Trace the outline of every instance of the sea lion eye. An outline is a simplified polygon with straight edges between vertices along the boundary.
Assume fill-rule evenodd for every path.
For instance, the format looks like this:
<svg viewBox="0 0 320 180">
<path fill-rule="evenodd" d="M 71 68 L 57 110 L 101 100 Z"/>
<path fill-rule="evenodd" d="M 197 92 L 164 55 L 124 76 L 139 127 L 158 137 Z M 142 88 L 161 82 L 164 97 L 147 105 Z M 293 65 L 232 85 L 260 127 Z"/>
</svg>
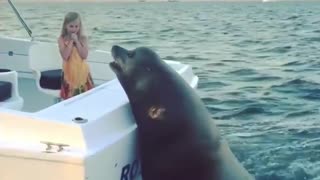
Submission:
<svg viewBox="0 0 320 180">
<path fill-rule="evenodd" d="M 133 58 L 135 54 L 135 51 L 128 51 L 127 55 L 129 58 Z"/>
</svg>

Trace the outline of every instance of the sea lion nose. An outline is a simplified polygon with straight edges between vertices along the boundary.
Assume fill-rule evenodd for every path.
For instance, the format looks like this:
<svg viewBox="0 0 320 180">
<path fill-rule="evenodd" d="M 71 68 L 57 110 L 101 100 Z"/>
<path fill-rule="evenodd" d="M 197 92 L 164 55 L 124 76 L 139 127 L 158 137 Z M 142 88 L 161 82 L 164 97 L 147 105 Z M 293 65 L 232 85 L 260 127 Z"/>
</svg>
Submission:
<svg viewBox="0 0 320 180">
<path fill-rule="evenodd" d="M 112 47 L 111 51 L 114 57 L 120 57 L 125 58 L 123 57 L 127 56 L 128 50 L 124 48 L 117 45 L 116 45 L 112 46 Z"/>
<path fill-rule="evenodd" d="M 117 45 L 113 45 L 112 48 L 112 49 L 121 47 Z"/>
<path fill-rule="evenodd" d="M 112 52 L 117 51 L 117 49 L 121 48 L 121 47 L 117 45 L 113 45 L 111 49 Z"/>
</svg>

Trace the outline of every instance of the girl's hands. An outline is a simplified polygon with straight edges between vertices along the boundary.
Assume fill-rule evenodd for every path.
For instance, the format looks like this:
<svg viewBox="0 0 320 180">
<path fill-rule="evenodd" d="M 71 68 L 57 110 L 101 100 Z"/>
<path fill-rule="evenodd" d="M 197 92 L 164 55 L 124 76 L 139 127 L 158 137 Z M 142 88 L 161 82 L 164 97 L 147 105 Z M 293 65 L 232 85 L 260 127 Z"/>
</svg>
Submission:
<svg viewBox="0 0 320 180">
<path fill-rule="evenodd" d="M 71 39 L 76 42 L 78 42 L 78 37 L 76 33 L 72 33 L 71 35 Z"/>
</svg>

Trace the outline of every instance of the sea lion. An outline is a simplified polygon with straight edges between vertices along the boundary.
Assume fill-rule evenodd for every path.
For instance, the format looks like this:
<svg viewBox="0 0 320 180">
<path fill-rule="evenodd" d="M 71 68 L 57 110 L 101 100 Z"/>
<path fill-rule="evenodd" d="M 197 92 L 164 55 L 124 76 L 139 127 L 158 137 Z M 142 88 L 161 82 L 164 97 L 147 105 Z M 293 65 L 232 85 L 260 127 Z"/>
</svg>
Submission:
<svg viewBox="0 0 320 180">
<path fill-rule="evenodd" d="M 248 180 L 253 178 L 238 161 L 229 148 L 227 142 L 222 139 L 216 126 L 203 102 L 194 90 L 186 83 L 184 79 L 155 53 L 151 49 L 144 47 L 140 47 L 133 50 L 128 50 L 118 46 L 113 46 L 111 51 L 115 61 L 111 62 L 110 66 L 116 75 L 127 95 L 138 127 L 138 144 L 142 175 L 143 180 Z"/>
</svg>

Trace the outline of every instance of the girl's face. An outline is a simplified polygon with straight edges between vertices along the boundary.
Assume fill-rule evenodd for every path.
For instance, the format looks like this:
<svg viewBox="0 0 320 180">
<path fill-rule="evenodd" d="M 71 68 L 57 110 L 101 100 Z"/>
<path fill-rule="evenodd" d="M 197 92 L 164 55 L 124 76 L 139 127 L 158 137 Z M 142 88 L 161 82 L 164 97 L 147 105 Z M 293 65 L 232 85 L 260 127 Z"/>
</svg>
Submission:
<svg viewBox="0 0 320 180">
<path fill-rule="evenodd" d="M 66 27 L 68 34 L 77 33 L 79 32 L 80 28 L 80 20 L 78 19 L 75 20 L 67 24 Z"/>
</svg>

